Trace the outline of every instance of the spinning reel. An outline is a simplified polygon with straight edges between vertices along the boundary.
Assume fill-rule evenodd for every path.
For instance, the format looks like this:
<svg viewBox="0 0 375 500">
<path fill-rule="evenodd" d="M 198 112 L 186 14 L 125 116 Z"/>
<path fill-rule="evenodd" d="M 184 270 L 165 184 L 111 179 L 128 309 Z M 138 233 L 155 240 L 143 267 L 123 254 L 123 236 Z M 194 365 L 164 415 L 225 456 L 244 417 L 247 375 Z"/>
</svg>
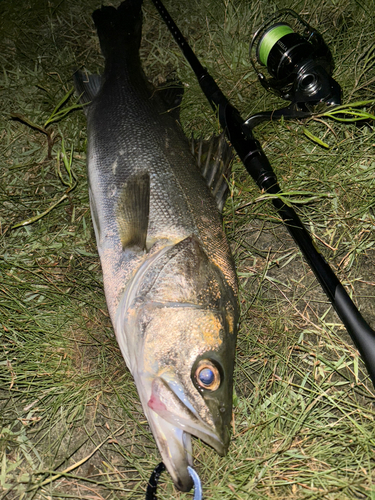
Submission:
<svg viewBox="0 0 375 500">
<path fill-rule="evenodd" d="M 331 77 L 334 65 L 332 55 L 320 33 L 303 20 L 300 16 L 290 9 L 282 9 L 256 31 L 251 41 L 249 50 L 251 63 L 258 76 L 260 82 L 265 89 L 271 91 L 283 99 L 291 102 L 288 106 L 274 111 L 257 113 L 246 120 L 244 125 L 251 129 L 263 121 L 283 118 L 300 118 L 310 116 L 318 105 L 322 103 L 329 106 L 341 104 L 341 86 Z M 266 77 L 262 71 L 266 67 L 270 77 Z"/>
</svg>

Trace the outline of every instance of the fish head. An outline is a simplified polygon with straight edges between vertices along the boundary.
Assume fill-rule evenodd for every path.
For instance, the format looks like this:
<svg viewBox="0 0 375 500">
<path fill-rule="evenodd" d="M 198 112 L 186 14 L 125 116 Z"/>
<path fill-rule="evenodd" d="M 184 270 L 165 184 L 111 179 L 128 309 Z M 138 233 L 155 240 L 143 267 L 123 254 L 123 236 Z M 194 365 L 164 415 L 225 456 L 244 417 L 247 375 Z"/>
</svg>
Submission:
<svg viewBox="0 0 375 500">
<path fill-rule="evenodd" d="M 235 293 L 227 283 L 221 270 L 207 256 L 196 237 L 191 236 L 172 247 L 154 262 L 142 276 L 142 282 L 137 286 L 125 315 L 127 328 L 133 331 L 139 342 L 137 350 L 131 357 L 133 365 L 131 369 L 143 407 L 164 462 L 177 488 L 183 491 L 189 491 L 193 485 L 187 467 L 192 464 L 192 453 L 191 436 L 197 437 L 214 448 L 221 455 L 225 455 L 229 446 L 232 411 L 233 374 L 238 313 Z"/>
<path fill-rule="evenodd" d="M 155 314 L 148 326 L 148 337 L 145 346 L 142 370 L 138 375 L 142 378 L 139 382 L 144 388 L 144 400 L 140 389 L 142 403 L 146 406 L 145 411 L 165 464 L 177 487 L 184 492 L 191 488 L 191 481 L 186 467 L 192 464 L 191 436 L 197 437 L 214 448 L 221 456 L 226 454 L 230 439 L 230 425 L 232 417 L 232 401 L 234 350 L 228 328 L 223 317 L 215 311 L 186 308 L 182 309 L 169 307 L 161 311 L 147 311 Z M 161 328 L 174 332 L 174 338 L 169 337 L 169 341 L 157 339 L 152 334 Z"/>
</svg>

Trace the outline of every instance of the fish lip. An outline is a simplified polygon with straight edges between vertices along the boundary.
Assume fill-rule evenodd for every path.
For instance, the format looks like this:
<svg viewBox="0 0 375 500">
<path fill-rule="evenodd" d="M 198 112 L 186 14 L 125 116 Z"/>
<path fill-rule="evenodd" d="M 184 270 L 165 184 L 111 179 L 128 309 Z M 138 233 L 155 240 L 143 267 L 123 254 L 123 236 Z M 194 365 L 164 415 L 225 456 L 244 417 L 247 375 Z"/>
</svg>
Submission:
<svg viewBox="0 0 375 500">
<path fill-rule="evenodd" d="M 225 441 L 206 423 L 204 422 L 195 409 L 189 402 L 181 386 L 173 380 L 167 380 L 170 378 L 166 376 L 159 376 L 154 379 L 152 383 L 152 395 L 148 405 L 151 409 L 150 402 L 153 396 L 155 397 L 155 386 L 160 382 L 162 388 L 167 390 L 175 398 L 175 402 L 180 403 L 186 410 L 186 414 L 185 418 L 181 416 L 181 412 L 177 415 L 171 412 L 157 411 L 158 414 L 163 418 L 181 428 L 184 432 L 200 439 L 215 449 L 215 450 L 219 455 L 224 456 L 226 453 L 229 446 L 229 438 Z M 192 417 L 191 421 L 193 424 L 186 421 L 186 416 Z"/>
<path fill-rule="evenodd" d="M 166 436 L 164 440 L 156 438 L 158 433 L 154 433 L 165 464 L 174 481 L 177 488 L 183 491 L 189 491 L 192 486 L 192 481 L 187 469 L 187 465 L 192 465 L 191 444 L 191 436 L 195 436 L 214 448 L 219 455 L 225 455 L 229 445 L 229 439 L 224 441 L 216 430 L 203 421 L 186 397 L 182 388 L 178 383 L 163 375 L 154 378 L 151 385 L 151 396 L 148 401 L 147 406 L 148 413 L 153 422 L 156 416 L 151 413 L 156 412 L 157 417 L 154 430 L 161 426 L 163 435 Z"/>
</svg>

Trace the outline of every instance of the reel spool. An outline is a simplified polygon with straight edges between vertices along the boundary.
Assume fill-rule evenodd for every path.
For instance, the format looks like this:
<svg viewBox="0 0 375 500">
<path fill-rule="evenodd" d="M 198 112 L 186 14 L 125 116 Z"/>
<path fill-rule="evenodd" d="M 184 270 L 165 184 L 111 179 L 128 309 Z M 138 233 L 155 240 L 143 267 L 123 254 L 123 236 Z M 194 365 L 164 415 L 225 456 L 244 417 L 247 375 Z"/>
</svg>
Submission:
<svg viewBox="0 0 375 500">
<path fill-rule="evenodd" d="M 271 112 L 260 113 L 246 120 L 245 124 L 252 128 L 262 121 L 270 119 L 308 117 L 314 112 L 314 108 L 321 103 L 331 106 L 341 104 L 342 87 L 331 77 L 334 66 L 332 55 L 319 32 L 306 23 L 300 16 L 290 9 L 282 9 L 259 28 L 254 35 L 250 44 L 250 61 L 263 87 L 291 103 L 288 107 Z M 269 78 L 261 71 L 267 67 Z"/>
</svg>

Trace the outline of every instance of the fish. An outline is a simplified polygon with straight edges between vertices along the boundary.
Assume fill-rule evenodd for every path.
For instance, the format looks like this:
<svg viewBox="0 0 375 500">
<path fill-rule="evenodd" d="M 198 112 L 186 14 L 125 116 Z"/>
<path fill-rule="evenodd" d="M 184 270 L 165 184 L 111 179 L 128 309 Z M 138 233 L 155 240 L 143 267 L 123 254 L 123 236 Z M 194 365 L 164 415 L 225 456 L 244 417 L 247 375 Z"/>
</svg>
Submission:
<svg viewBox="0 0 375 500">
<path fill-rule="evenodd" d="M 216 191 L 216 199 L 197 165 L 197 159 L 171 105 L 181 99 L 175 91 L 172 101 L 168 96 L 169 90 L 156 88 L 148 81 L 142 68 L 139 52 L 142 28 L 142 0 L 126 0 L 118 7 L 104 6 L 92 13 L 105 62 L 103 75 L 90 74 L 79 69 L 74 76 L 75 89 L 83 104 L 87 120 L 87 165 L 90 208 L 102 270 L 105 296 L 116 338 L 127 367 L 133 376 L 143 409 L 164 463 L 177 489 L 188 492 L 193 484 L 187 467 L 193 464 L 192 436 L 199 438 L 223 456 L 228 450 L 232 417 L 233 375 L 239 310 L 237 277 L 229 245 L 223 229 L 222 216 L 218 207 L 223 205 L 222 187 Z M 229 147 L 217 138 L 215 149 L 225 156 Z M 206 168 L 214 156 L 208 147 L 203 147 L 207 157 Z M 221 174 L 210 175 L 210 183 L 214 182 Z M 215 165 L 228 162 L 216 158 Z"/>
</svg>

